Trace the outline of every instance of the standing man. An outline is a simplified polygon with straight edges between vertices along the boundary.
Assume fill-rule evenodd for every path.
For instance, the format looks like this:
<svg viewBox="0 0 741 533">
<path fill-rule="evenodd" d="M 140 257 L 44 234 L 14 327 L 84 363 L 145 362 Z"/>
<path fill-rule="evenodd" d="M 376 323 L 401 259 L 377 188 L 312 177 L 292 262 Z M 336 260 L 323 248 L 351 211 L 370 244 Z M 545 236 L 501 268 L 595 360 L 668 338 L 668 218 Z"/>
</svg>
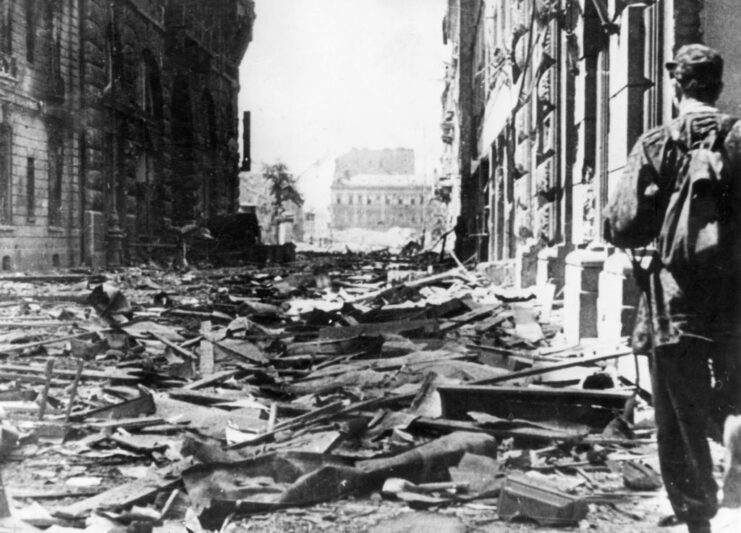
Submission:
<svg viewBox="0 0 741 533">
<path fill-rule="evenodd" d="M 650 348 L 652 383 L 660 464 L 665 486 L 677 519 L 686 523 L 690 533 L 710 533 L 710 520 L 716 513 L 718 504 L 708 437 L 719 438 L 725 417 L 739 412 L 741 387 L 741 304 L 741 122 L 719 112 L 715 105 L 722 89 L 723 60 L 717 51 L 700 44 L 681 46 L 672 62 L 666 64 L 672 79 L 679 116 L 668 125 L 655 128 L 642 135 L 631 152 L 621 179 L 613 186 L 605 213 L 605 239 L 617 246 L 634 250 L 648 245 L 658 237 L 657 252 L 634 264 L 634 275 L 643 292 L 634 339 L 634 349 L 640 344 Z M 684 251 L 672 241 L 683 230 L 677 214 L 685 202 L 696 202 L 696 189 L 681 187 L 707 177 L 718 186 L 714 200 L 720 207 L 715 226 L 718 246 L 712 247 L 711 261 L 692 264 L 700 252 L 685 255 L 693 260 L 674 264 L 671 259 Z M 727 493 L 723 504 L 739 505 Z M 691 191 L 683 201 L 677 194 L 682 190 Z M 685 229 L 697 221 L 685 218 Z M 699 246 L 700 239 L 683 241 Z M 692 204 L 693 213 L 699 208 Z"/>
</svg>

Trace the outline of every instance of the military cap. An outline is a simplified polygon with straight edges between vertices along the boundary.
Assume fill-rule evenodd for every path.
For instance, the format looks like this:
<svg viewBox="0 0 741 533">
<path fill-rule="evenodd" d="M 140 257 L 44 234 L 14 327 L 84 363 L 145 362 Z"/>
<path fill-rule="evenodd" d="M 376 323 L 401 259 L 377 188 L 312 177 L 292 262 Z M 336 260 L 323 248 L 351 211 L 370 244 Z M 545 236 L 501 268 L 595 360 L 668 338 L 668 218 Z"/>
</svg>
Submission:
<svg viewBox="0 0 741 533">
<path fill-rule="evenodd" d="M 697 86 L 711 86 L 721 83 L 723 72 L 723 59 L 717 51 L 707 46 L 700 44 L 688 44 L 679 48 L 675 55 L 674 60 L 666 63 L 666 67 L 672 76 L 684 85 L 693 80 Z"/>
</svg>

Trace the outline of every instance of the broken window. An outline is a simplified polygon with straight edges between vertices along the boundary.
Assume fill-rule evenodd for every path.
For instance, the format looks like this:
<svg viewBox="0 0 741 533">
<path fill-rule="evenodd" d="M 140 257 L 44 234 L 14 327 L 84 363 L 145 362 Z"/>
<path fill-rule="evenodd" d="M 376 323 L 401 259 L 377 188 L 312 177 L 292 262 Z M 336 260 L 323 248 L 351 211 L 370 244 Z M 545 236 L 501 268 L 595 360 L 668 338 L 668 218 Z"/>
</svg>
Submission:
<svg viewBox="0 0 741 533">
<path fill-rule="evenodd" d="M 8 225 L 12 223 L 11 199 L 12 195 L 12 130 L 8 124 L 0 124 L 0 224 Z"/>
<path fill-rule="evenodd" d="M 33 221 L 35 216 L 35 158 L 29 157 L 26 162 L 26 185 L 27 217 L 28 221 Z"/>
<path fill-rule="evenodd" d="M 64 169 L 64 145 L 62 133 L 55 127 L 50 134 L 49 138 L 48 155 L 48 177 L 49 189 L 48 212 L 48 224 L 51 226 L 62 226 L 62 188 Z"/>
<path fill-rule="evenodd" d="M 35 48 L 36 30 L 35 26 L 36 14 L 36 0 L 26 0 L 25 3 L 26 27 L 26 58 L 29 63 L 33 63 L 35 59 Z"/>
</svg>

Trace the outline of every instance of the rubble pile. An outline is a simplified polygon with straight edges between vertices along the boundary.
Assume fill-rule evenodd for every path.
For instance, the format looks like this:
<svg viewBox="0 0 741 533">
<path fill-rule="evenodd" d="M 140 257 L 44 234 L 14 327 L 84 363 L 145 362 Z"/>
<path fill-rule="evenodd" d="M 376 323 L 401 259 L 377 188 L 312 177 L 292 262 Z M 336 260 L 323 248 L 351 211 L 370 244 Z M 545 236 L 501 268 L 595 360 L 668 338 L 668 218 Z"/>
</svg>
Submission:
<svg viewBox="0 0 741 533">
<path fill-rule="evenodd" d="M 428 261 L 368 256 L 316 256 L 290 266 L 192 271 L 184 275 L 153 268 L 129 269 L 97 277 L 84 274 L 0 278 L 0 448 L 3 464 L 4 497 L 0 493 L 0 523 L 14 531 L 227 531 L 283 529 L 270 521 L 281 512 L 303 517 L 314 529 L 342 530 L 343 516 L 361 517 L 367 527 L 392 528 L 386 520 L 406 520 L 401 510 L 435 510 L 458 525 L 520 520 L 544 526 L 576 526 L 593 520 L 633 522 L 642 518 L 634 499 L 659 494 L 648 392 L 615 372 L 614 361 L 631 353 L 625 346 L 565 346 L 557 314 L 527 291 L 502 291 L 463 267 L 439 270 Z"/>
</svg>

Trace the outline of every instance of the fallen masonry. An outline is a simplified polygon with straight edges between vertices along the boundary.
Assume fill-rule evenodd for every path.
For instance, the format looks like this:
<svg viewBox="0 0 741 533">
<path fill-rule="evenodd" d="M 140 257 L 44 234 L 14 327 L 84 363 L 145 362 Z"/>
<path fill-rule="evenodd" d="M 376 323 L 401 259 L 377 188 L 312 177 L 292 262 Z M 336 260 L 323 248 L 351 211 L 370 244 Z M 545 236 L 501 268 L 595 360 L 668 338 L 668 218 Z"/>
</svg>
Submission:
<svg viewBox="0 0 741 533">
<path fill-rule="evenodd" d="M 540 526 L 580 527 L 621 522 L 631 531 L 652 530 L 658 510 L 640 503 L 662 501 L 649 392 L 634 375 L 624 376 L 617 369 L 634 367 L 630 347 L 592 342 L 568 347 L 561 333 L 558 302 L 540 302 L 531 291 L 504 291 L 466 267 L 438 264 L 436 256 L 306 255 L 291 265 L 192 270 L 183 274 L 150 266 L 97 274 L 78 273 L 0 279 L 0 446 L 3 490 L 0 494 L 0 531 L 281 531 L 289 518 L 308 530 L 370 530 L 408 523 L 417 513 L 421 528 L 433 512 L 451 521 L 451 531 L 513 521 Z"/>
</svg>

